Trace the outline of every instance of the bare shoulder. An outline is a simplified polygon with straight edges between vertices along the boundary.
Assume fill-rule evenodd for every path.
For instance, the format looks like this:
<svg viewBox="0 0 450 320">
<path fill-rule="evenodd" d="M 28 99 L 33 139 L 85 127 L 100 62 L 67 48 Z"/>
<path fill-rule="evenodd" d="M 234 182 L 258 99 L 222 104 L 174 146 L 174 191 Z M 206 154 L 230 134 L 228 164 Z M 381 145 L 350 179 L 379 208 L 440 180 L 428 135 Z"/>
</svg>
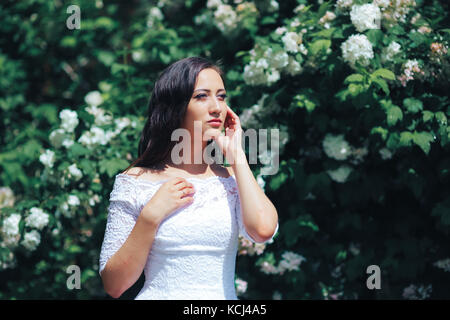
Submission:
<svg viewBox="0 0 450 320">
<path fill-rule="evenodd" d="M 153 181 L 157 181 L 166 177 L 157 170 L 141 167 L 133 167 L 121 173 L 132 177 L 136 179 Z"/>
</svg>

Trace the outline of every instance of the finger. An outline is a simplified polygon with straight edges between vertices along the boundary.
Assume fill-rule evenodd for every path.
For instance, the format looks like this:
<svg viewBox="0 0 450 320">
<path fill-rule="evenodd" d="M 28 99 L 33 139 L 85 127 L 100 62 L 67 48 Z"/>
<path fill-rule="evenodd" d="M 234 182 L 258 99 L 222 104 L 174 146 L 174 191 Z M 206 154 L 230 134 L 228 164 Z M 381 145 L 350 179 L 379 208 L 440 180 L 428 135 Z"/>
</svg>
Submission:
<svg viewBox="0 0 450 320">
<path fill-rule="evenodd" d="M 180 198 L 182 198 L 188 195 L 194 194 L 195 192 L 196 191 L 192 188 L 184 188 L 184 189 L 178 192 L 179 199 Z"/>
</svg>

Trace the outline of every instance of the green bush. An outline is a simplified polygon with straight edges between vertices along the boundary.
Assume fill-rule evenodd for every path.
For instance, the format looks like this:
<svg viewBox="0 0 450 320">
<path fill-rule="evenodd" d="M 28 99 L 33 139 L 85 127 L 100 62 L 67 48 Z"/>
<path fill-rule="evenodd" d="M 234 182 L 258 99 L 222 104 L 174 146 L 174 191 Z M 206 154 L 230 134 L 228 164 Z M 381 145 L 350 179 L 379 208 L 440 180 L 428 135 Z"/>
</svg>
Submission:
<svg viewBox="0 0 450 320">
<path fill-rule="evenodd" d="M 346 0 L 332 1 L 172 1 L 128 2 L 74 1 L 81 8 L 81 30 L 66 28 L 67 4 L 40 0 L 6 1 L 0 5 L 0 107 L 1 113 L 0 188 L 0 299 L 46 298 L 91 299 L 106 298 L 98 273 L 98 259 L 106 221 L 107 205 L 114 177 L 137 157 L 138 138 L 145 119 L 146 105 L 156 76 L 170 63 L 188 56 L 203 56 L 223 63 L 230 106 L 239 114 L 244 129 L 280 129 L 280 167 L 276 175 L 262 175 L 262 164 L 251 165 L 258 182 L 278 209 L 280 229 L 272 244 L 254 246 L 241 238 L 237 263 L 236 287 L 242 299 L 447 299 L 450 267 L 449 244 L 450 210 L 449 101 L 448 2 L 435 0 L 373 1 Z M 68 290 L 66 268 L 71 265 L 81 266 L 81 290 Z M 366 285 L 369 265 L 381 267 L 381 289 L 369 290 Z M 273 155 L 259 155 L 260 161 Z"/>
</svg>

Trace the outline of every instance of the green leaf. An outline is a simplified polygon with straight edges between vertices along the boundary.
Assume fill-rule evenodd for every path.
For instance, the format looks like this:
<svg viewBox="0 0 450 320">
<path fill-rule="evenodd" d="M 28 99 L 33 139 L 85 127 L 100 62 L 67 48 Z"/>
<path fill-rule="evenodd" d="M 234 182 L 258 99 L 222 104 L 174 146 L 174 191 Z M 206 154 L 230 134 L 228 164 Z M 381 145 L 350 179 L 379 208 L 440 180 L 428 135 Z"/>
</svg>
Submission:
<svg viewBox="0 0 450 320">
<path fill-rule="evenodd" d="M 398 106 L 394 106 L 393 104 L 387 111 L 387 122 L 389 126 L 394 126 L 398 121 L 403 119 L 403 114 L 401 110 Z"/>
<path fill-rule="evenodd" d="M 321 39 L 314 41 L 309 47 L 309 52 L 313 55 L 315 55 L 321 51 L 326 51 L 331 45 L 331 41 L 326 39 Z"/>
<path fill-rule="evenodd" d="M 431 147 L 430 144 L 434 139 L 432 134 L 428 132 L 424 131 L 420 132 L 415 131 L 413 135 L 413 140 L 416 145 L 418 145 L 427 155 L 429 152 Z"/>
<path fill-rule="evenodd" d="M 370 134 L 380 134 L 383 140 L 386 140 L 388 132 L 388 130 L 382 127 L 378 127 L 380 126 L 376 127 L 373 127 L 371 130 Z"/>
<path fill-rule="evenodd" d="M 381 69 L 378 69 L 372 73 L 372 76 L 377 77 L 381 77 L 390 80 L 395 80 L 395 74 L 391 71 L 387 69 L 383 68 L 379 68 Z"/>
<path fill-rule="evenodd" d="M 387 82 L 385 80 L 377 78 L 372 79 L 372 82 L 375 83 L 384 91 L 387 96 L 388 94 L 389 96 L 390 92 Z"/>
<path fill-rule="evenodd" d="M 400 136 L 399 135 L 397 132 L 391 132 L 389 135 L 388 139 L 386 143 L 386 147 L 390 149 L 394 150 L 398 148 Z"/>
<path fill-rule="evenodd" d="M 412 113 L 416 113 L 423 110 L 423 105 L 422 101 L 419 100 L 414 98 L 406 98 L 403 100 L 403 104 L 406 109 L 410 112 Z"/>
<path fill-rule="evenodd" d="M 129 165 L 128 161 L 119 158 L 116 158 L 112 159 L 104 159 L 99 162 L 100 170 L 101 173 L 107 173 L 109 177 L 112 177 L 117 174 L 117 172 L 125 168 Z"/>
<path fill-rule="evenodd" d="M 413 134 L 411 132 L 407 131 L 404 131 L 400 133 L 399 145 L 402 146 L 410 146 L 412 143 L 413 138 Z"/>
<path fill-rule="evenodd" d="M 356 74 L 352 74 L 344 79 L 344 84 L 355 82 L 363 82 L 364 78 L 364 76 L 360 74 L 354 73 Z"/>
<path fill-rule="evenodd" d="M 383 39 L 384 35 L 384 33 L 379 29 L 370 29 L 366 34 L 366 35 L 368 39 L 372 44 L 374 46 L 378 46 L 378 43 Z"/>
<path fill-rule="evenodd" d="M 434 115 L 439 124 L 439 125 L 443 126 L 447 126 L 447 118 L 445 114 L 441 111 L 439 111 L 434 114 L 436 115 Z"/>
<path fill-rule="evenodd" d="M 434 116 L 433 112 L 426 110 L 425 110 L 422 112 L 423 116 L 423 121 L 426 122 L 427 122 L 433 119 L 434 117 Z"/>
</svg>

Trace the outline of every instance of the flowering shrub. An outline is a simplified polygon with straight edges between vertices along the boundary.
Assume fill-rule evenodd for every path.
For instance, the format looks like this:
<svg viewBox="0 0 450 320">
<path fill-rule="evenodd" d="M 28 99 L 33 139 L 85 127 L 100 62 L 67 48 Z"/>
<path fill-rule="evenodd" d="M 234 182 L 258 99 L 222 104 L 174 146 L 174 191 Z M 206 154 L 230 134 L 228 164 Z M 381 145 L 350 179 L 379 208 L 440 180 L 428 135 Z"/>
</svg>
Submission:
<svg viewBox="0 0 450 320">
<path fill-rule="evenodd" d="M 239 114 L 243 129 L 279 129 L 279 154 L 269 151 L 258 155 L 258 165 L 252 165 L 257 181 L 278 209 L 280 229 L 272 243 L 254 244 L 240 237 L 235 286 L 240 298 L 305 299 L 355 299 L 362 298 L 413 299 L 448 298 L 450 205 L 449 172 L 450 105 L 447 92 L 450 73 L 449 57 L 448 3 L 444 1 L 400 0 L 275 1 L 207 0 L 142 2 L 124 10 L 123 4 L 81 0 L 81 30 L 63 29 L 68 15 L 62 2 L 27 0 L 8 5 L 1 4 L 0 49 L 0 130 L 0 298 L 106 298 L 98 273 L 98 258 L 106 221 L 107 206 L 114 176 L 136 159 L 139 136 L 144 123 L 150 90 L 159 72 L 171 62 L 189 56 L 197 55 L 223 61 L 230 106 Z M 377 264 L 381 270 L 381 290 L 368 290 L 366 267 Z M 69 265 L 81 267 L 81 290 L 69 290 L 66 284 Z M 262 168 L 279 155 L 280 167 L 276 175 L 263 175 Z M 132 298 L 139 288 L 138 282 L 123 298 Z"/>
</svg>

